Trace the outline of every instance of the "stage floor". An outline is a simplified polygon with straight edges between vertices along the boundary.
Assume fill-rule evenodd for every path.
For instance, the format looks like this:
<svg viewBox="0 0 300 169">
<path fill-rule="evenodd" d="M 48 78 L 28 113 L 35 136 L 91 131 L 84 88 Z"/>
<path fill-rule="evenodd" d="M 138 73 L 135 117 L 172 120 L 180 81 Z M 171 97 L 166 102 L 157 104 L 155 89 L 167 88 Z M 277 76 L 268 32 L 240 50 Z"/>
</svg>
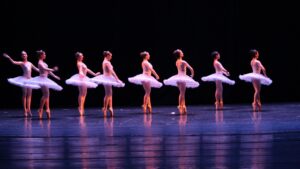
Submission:
<svg viewBox="0 0 300 169">
<path fill-rule="evenodd" d="M 176 106 L 170 107 L 153 107 L 153 115 L 145 115 L 141 112 L 141 108 L 115 108 L 115 118 L 103 118 L 100 109 L 86 109 L 86 116 L 80 118 L 76 109 L 52 109 L 52 120 L 38 120 L 36 111 L 33 118 L 22 118 L 22 110 L 0 110 L 0 169 L 25 168 L 31 169 L 40 168 L 46 169 L 51 168 L 86 168 L 126 168 L 133 169 L 137 168 L 188 169 L 198 168 L 221 169 L 249 168 L 254 169 L 279 168 L 285 169 L 300 168 L 300 104 L 290 104 L 264 104 L 262 113 L 253 113 L 250 105 L 227 105 L 223 111 L 215 111 L 213 106 L 189 106 L 187 115 L 180 116 L 177 111 Z"/>
</svg>

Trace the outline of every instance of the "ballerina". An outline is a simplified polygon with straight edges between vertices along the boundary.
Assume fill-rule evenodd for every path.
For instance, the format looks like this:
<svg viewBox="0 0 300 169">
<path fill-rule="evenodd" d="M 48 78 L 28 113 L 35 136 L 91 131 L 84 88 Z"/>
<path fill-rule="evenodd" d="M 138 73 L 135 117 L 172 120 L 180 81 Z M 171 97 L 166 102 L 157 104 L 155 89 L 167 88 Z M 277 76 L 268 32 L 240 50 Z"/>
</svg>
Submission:
<svg viewBox="0 0 300 169">
<path fill-rule="evenodd" d="M 94 82 L 98 84 L 102 84 L 104 86 L 105 92 L 105 96 L 103 102 L 103 106 L 102 110 L 105 118 L 106 117 L 107 109 L 110 113 L 111 117 L 115 116 L 114 115 L 113 109 L 113 105 L 112 94 L 113 96 L 112 90 L 112 86 L 117 87 L 124 87 L 125 85 L 118 77 L 116 74 L 110 61 L 111 61 L 112 57 L 112 53 L 109 51 L 104 51 L 103 53 L 104 59 L 102 63 L 103 74 L 101 75 L 99 75 L 91 79 Z"/>
<path fill-rule="evenodd" d="M 23 91 L 22 100 L 24 111 L 24 117 L 30 117 L 32 116 L 31 109 L 31 103 L 32 93 L 32 89 L 38 89 L 41 87 L 38 85 L 33 85 L 27 84 L 28 79 L 32 78 L 31 77 L 31 76 L 32 69 L 39 73 L 39 69 L 35 67 L 32 63 L 28 61 L 28 56 L 26 52 L 24 51 L 21 52 L 22 61 L 16 61 L 11 58 L 8 54 L 4 53 L 3 56 L 8 59 L 9 59 L 12 64 L 21 66 L 21 67 L 23 71 L 23 76 L 19 76 L 14 78 L 9 78 L 8 81 L 10 83 L 17 86 L 22 87 L 22 93 Z"/>
<path fill-rule="evenodd" d="M 46 114 L 48 119 L 50 119 L 51 118 L 50 105 L 49 101 L 50 97 L 49 87 L 50 88 L 54 90 L 61 91 L 62 89 L 63 88 L 56 83 L 48 78 L 48 74 L 49 74 L 53 77 L 58 80 L 60 80 L 61 79 L 52 72 L 59 70 L 58 69 L 58 67 L 50 68 L 48 68 L 48 66 L 44 61 L 46 58 L 46 53 L 42 50 L 36 51 L 39 58 L 38 65 L 40 75 L 29 80 L 27 81 L 32 84 L 36 84 L 40 86 L 42 91 L 42 97 L 40 101 L 40 106 L 38 110 L 39 117 L 41 120 L 43 115 L 43 111 L 44 105 L 46 108 Z"/>
<path fill-rule="evenodd" d="M 133 77 L 128 78 L 128 81 L 135 84 L 140 85 L 142 85 L 145 91 L 142 108 L 144 113 L 147 113 L 147 108 L 149 113 L 152 113 L 151 99 L 150 96 L 151 91 L 151 87 L 158 88 L 162 87 L 162 83 L 161 83 L 158 81 L 159 77 L 158 75 L 149 61 L 150 57 L 150 54 L 146 51 L 142 52 L 141 51 L 140 55 L 143 59 L 142 63 L 141 64 L 143 72 L 142 74 L 137 75 Z M 155 79 L 152 75 L 151 77 L 152 73 L 155 77 Z"/>
<path fill-rule="evenodd" d="M 179 98 L 179 103 L 178 107 L 180 114 L 186 114 L 187 112 L 185 101 L 185 94 L 186 88 L 197 88 L 199 85 L 200 84 L 196 81 L 192 79 L 194 75 L 194 71 L 192 67 L 185 61 L 183 59 L 184 55 L 182 51 L 179 48 L 172 53 L 177 57 L 176 65 L 178 72 L 178 74 L 171 77 L 163 81 L 165 85 L 175 86 L 179 88 L 179 93 L 180 91 Z M 191 77 L 187 76 L 186 73 L 186 68 L 188 68 L 189 69 L 191 73 Z"/>
<path fill-rule="evenodd" d="M 235 81 L 231 80 L 228 78 L 226 76 L 230 76 L 230 74 L 222 65 L 219 61 L 220 57 L 220 56 L 219 52 L 215 51 L 211 53 L 214 58 L 213 65 L 215 69 L 216 73 L 200 78 L 203 80 L 201 81 L 214 81 L 216 85 L 215 98 L 215 105 L 216 109 L 223 109 L 223 87 L 222 83 L 226 83 L 230 85 L 234 85 L 235 83 Z M 223 74 L 227 75 L 225 76 L 223 75 Z"/>
<path fill-rule="evenodd" d="M 90 78 L 86 76 L 88 75 L 86 74 L 88 73 L 94 76 L 100 75 L 100 72 L 95 73 L 89 69 L 88 68 L 83 62 L 84 57 L 82 53 L 80 52 L 76 52 L 75 54 L 77 61 L 77 65 L 78 71 L 79 73 L 74 75 L 70 78 L 66 80 L 66 84 L 71 85 L 78 86 L 79 91 L 78 100 L 78 110 L 80 114 L 80 116 L 83 116 L 84 114 L 84 106 L 87 93 L 87 88 L 96 88 L 98 85 L 96 83 L 92 82 Z"/>
<path fill-rule="evenodd" d="M 271 79 L 267 77 L 265 68 L 258 59 L 259 57 L 259 53 L 257 50 L 253 49 L 249 52 L 252 59 L 250 63 L 253 72 L 242 75 L 239 76 L 240 79 L 245 81 L 248 82 L 252 82 L 254 89 L 254 94 L 252 106 L 253 107 L 253 111 L 261 111 L 262 108 L 261 105 L 260 93 L 261 89 L 261 84 L 264 85 L 269 85 L 273 82 L 272 81 Z M 263 72 L 263 75 L 260 73 Z"/>
</svg>

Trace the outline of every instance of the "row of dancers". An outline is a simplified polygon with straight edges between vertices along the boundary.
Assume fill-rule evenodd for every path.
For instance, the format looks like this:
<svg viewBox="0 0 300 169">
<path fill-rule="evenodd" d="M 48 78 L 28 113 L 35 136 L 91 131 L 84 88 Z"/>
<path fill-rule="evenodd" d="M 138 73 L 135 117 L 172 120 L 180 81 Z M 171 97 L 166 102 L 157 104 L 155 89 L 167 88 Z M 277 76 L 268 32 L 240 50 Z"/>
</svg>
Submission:
<svg viewBox="0 0 300 169">
<path fill-rule="evenodd" d="M 31 108 L 32 89 L 41 89 L 42 93 L 42 97 L 40 101 L 40 105 L 38 111 L 39 118 L 43 118 L 44 108 L 48 119 L 51 119 L 50 102 L 49 100 L 50 96 L 50 89 L 61 91 L 62 87 L 52 80 L 47 77 L 49 75 L 58 80 L 61 78 L 54 74 L 58 69 L 58 67 L 49 68 L 45 62 L 46 54 L 43 50 L 39 50 L 37 53 L 39 59 L 37 67 L 28 61 L 28 54 L 24 51 L 21 52 L 22 61 L 14 61 L 9 55 L 4 53 L 3 56 L 11 61 L 13 64 L 21 66 L 24 75 L 13 78 L 9 78 L 8 81 L 12 84 L 22 87 L 23 93 L 22 99 L 25 117 L 32 117 Z M 114 116 L 112 87 L 124 87 L 125 83 L 121 81 L 115 72 L 111 63 L 112 55 L 111 51 L 104 51 L 102 65 L 103 75 L 99 72 L 94 72 L 87 67 L 84 63 L 84 55 L 78 51 L 75 54 L 77 62 L 78 73 L 66 80 L 66 84 L 70 85 L 77 86 L 79 90 L 78 101 L 78 111 L 81 117 L 84 115 L 84 106 L 88 88 L 95 88 L 99 85 L 103 85 L 105 90 L 105 95 L 103 101 L 102 113 L 106 117 L 109 111 L 110 116 Z M 197 88 L 200 84 L 193 79 L 194 75 L 194 71 L 192 67 L 188 62 L 184 60 L 184 54 L 181 49 L 176 49 L 172 54 L 177 57 L 176 64 L 178 73 L 162 82 L 166 85 L 178 87 L 179 91 L 178 104 L 178 109 L 180 114 L 186 114 L 187 112 L 185 97 L 186 88 Z M 163 84 L 158 81 L 160 77 L 156 72 L 150 62 L 150 54 L 145 51 L 140 53 L 142 60 L 141 66 L 143 72 L 133 77 L 128 78 L 128 82 L 138 85 L 142 85 L 145 91 L 142 108 L 144 113 L 152 113 L 151 97 L 150 99 L 151 88 L 160 88 Z M 254 89 L 253 104 L 252 102 L 253 111 L 261 111 L 261 102 L 260 95 L 261 85 L 270 85 L 272 81 L 266 74 L 266 69 L 258 59 L 259 57 L 259 52 L 254 49 L 249 52 L 252 59 L 250 64 L 253 72 L 238 76 L 240 79 L 253 84 Z M 215 69 L 215 73 L 201 78 L 204 81 L 208 81 L 215 82 L 216 86 L 215 97 L 215 109 L 223 109 L 223 83 L 234 85 L 235 81 L 225 76 L 230 76 L 230 73 L 224 68 L 220 62 L 220 54 L 216 51 L 212 52 L 212 57 L 214 58 L 213 65 Z M 32 69 L 39 73 L 39 76 L 31 78 L 31 73 Z M 190 76 L 187 75 L 187 68 L 190 72 Z M 87 74 L 94 76 L 93 78 L 89 78 Z"/>
</svg>

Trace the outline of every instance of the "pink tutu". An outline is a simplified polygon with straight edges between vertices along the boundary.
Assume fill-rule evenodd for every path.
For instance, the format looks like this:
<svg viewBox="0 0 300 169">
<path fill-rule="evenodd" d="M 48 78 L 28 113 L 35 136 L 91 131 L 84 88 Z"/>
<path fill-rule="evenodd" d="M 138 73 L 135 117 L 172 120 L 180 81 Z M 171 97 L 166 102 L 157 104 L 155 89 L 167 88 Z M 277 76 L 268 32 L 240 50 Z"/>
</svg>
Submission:
<svg viewBox="0 0 300 169">
<path fill-rule="evenodd" d="M 245 81 L 247 82 L 251 82 L 254 80 L 252 79 L 256 79 L 259 80 L 261 84 L 265 85 L 269 85 L 273 82 L 272 81 L 271 79 L 267 77 L 262 75 L 263 74 L 253 73 L 246 73 L 248 74 L 240 75 L 239 76 L 240 79 Z"/>
<path fill-rule="evenodd" d="M 126 84 L 117 80 L 111 75 L 105 75 L 101 74 L 103 75 L 99 75 L 93 78 L 91 78 L 91 82 L 92 81 L 98 84 L 111 86 L 118 87 L 124 87 L 125 85 Z"/>
<path fill-rule="evenodd" d="M 231 80 L 225 76 L 221 73 L 216 73 L 206 76 L 202 77 L 201 80 L 204 81 L 212 81 L 212 82 L 216 81 L 220 81 L 224 83 L 231 84 L 229 85 L 234 85 L 235 83 L 235 81 L 233 80 Z"/>
<path fill-rule="evenodd" d="M 96 88 L 98 85 L 96 83 L 92 82 L 90 78 L 86 76 L 84 77 L 80 77 L 80 75 L 78 74 L 76 74 L 74 75 L 70 78 L 65 81 L 66 83 L 66 84 L 70 85 L 79 86 L 86 86 L 88 88 Z"/>
<path fill-rule="evenodd" d="M 188 76 L 183 74 L 184 75 L 175 75 L 163 81 L 165 85 L 176 86 L 177 88 L 177 84 L 178 82 L 182 83 L 185 83 L 187 88 L 197 88 L 199 85 L 199 83 L 191 78 L 191 77 Z"/>
<path fill-rule="evenodd" d="M 24 87 L 34 89 L 39 89 L 40 87 L 39 85 L 33 84 L 28 83 L 29 80 L 31 80 L 22 76 L 19 76 L 14 78 L 10 78 L 9 77 L 8 82 L 12 84 L 20 87 Z"/>
<path fill-rule="evenodd" d="M 50 79 L 46 77 L 37 76 L 37 77 L 32 78 L 29 80 L 28 81 L 29 84 L 33 84 L 41 86 L 47 86 L 47 87 L 52 89 L 54 90 L 61 91 L 63 88 L 56 83 Z"/>
<path fill-rule="evenodd" d="M 128 81 L 134 84 L 141 85 L 143 85 L 143 82 L 148 83 L 150 83 L 150 86 L 154 88 L 158 88 L 162 87 L 162 83 L 157 80 L 152 76 L 143 74 L 138 74 L 140 75 L 137 75 L 133 77 L 128 78 Z"/>
</svg>

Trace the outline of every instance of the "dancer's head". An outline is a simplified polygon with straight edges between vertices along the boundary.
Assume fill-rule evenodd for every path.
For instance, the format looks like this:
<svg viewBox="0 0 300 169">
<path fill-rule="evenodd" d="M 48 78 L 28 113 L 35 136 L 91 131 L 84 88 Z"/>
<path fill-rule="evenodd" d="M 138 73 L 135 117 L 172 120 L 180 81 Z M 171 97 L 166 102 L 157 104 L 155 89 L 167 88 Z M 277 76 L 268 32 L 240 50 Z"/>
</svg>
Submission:
<svg viewBox="0 0 300 169">
<path fill-rule="evenodd" d="M 255 49 L 251 49 L 249 52 L 251 58 L 253 58 L 257 59 L 259 56 L 259 52 Z"/>
<path fill-rule="evenodd" d="M 103 57 L 107 59 L 107 60 L 111 60 L 112 58 L 112 53 L 109 51 L 104 51 L 103 53 Z"/>
<path fill-rule="evenodd" d="M 83 61 L 84 56 L 83 55 L 81 52 L 77 52 L 76 51 L 75 56 L 78 62 L 79 61 Z"/>
<path fill-rule="evenodd" d="M 211 56 L 215 59 L 220 59 L 220 55 L 218 51 L 215 51 L 211 53 Z"/>
<path fill-rule="evenodd" d="M 142 59 L 144 59 L 149 60 L 150 58 L 150 54 L 146 51 L 142 52 L 141 51 L 140 55 Z"/>
<path fill-rule="evenodd" d="M 39 59 L 40 59 L 44 60 L 46 57 L 46 53 L 42 50 L 40 50 L 36 52 Z"/>
<path fill-rule="evenodd" d="M 27 60 L 28 56 L 26 52 L 24 51 L 22 51 L 21 54 L 21 56 L 24 61 Z"/>
<path fill-rule="evenodd" d="M 173 52 L 173 53 L 177 59 L 179 59 L 183 57 L 184 55 L 182 51 L 183 50 L 177 49 Z"/>
</svg>

